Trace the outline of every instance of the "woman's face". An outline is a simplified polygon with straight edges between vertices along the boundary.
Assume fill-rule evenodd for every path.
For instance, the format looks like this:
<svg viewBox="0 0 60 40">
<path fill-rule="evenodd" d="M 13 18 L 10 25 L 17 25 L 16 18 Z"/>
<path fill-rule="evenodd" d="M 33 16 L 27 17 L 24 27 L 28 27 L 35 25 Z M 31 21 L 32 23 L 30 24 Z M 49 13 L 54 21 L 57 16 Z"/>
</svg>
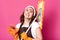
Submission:
<svg viewBox="0 0 60 40">
<path fill-rule="evenodd" d="M 29 7 L 25 9 L 24 14 L 24 18 L 26 18 L 31 19 L 33 15 L 34 11 L 33 8 Z"/>
</svg>

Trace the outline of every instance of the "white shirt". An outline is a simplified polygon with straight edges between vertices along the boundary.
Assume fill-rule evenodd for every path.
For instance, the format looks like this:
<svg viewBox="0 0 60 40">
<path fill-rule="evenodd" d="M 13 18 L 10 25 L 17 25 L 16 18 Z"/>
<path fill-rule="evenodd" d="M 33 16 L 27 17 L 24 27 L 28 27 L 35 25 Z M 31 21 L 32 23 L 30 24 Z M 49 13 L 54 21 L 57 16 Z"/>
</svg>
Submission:
<svg viewBox="0 0 60 40">
<path fill-rule="evenodd" d="M 36 30 L 39 26 L 40 25 L 36 22 L 33 22 L 31 26 L 31 31 L 33 38 L 36 38 Z M 22 23 L 18 23 L 16 26 L 16 28 L 19 28 L 21 24 Z M 24 26 L 27 27 L 29 26 Z M 22 25 L 22 27 L 23 27 L 23 26 Z"/>
</svg>

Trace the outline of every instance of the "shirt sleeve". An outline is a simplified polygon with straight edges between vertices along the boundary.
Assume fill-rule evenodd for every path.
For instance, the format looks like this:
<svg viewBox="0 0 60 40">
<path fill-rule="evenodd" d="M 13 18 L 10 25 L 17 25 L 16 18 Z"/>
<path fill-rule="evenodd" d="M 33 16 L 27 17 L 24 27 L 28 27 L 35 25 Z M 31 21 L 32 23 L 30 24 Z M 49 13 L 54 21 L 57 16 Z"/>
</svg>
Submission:
<svg viewBox="0 0 60 40">
<path fill-rule="evenodd" d="M 18 23 L 16 26 L 16 28 L 19 28 L 21 24 L 22 23 Z"/>
<path fill-rule="evenodd" d="M 39 26 L 39 25 L 37 22 L 33 22 L 31 26 L 32 26 L 31 33 L 32 31 L 32 35 L 35 39 L 36 37 L 36 30 Z"/>
<path fill-rule="evenodd" d="M 36 30 L 39 26 L 40 25 L 36 22 L 35 21 L 32 25 L 33 29 Z"/>
</svg>

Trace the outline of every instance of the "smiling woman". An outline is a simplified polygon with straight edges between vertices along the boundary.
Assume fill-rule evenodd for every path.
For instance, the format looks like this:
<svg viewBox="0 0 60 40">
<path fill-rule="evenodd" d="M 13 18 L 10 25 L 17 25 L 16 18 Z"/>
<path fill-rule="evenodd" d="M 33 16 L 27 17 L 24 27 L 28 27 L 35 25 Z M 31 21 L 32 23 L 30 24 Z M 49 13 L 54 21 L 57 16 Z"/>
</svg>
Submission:
<svg viewBox="0 0 60 40">
<path fill-rule="evenodd" d="M 22 15 L 21 15 L 21 17 L 20 17 L 20 23 L 17 24 L 15 29 L 17 29 L 18 31 L 15 30 L 15 32 L 14 33 L 17 33 L 14 36 L 16 38 L 15 40 L 17 39 L 17 40 L 42 40 L 42 34 L 41 34 L 41 30 L 40 31 L 39 24 L 36 21 L 33 21 L 35 18 L 36 17 L 36 11 L 35 11 L 35 8 L 33 6 L 27 6 L 25 9 Z M 26 33 L 27 29 L 29 29 L 28 32 Z M 11 30 L 10 32 L 12 32 Z M 16 35 L 18 35 L 17 37 Z M 31 27 L 30 26 L 31 26 Z M 30 27 L 30 28 L 29 27 Z M 16 36 L 16 37 L 15 36 Z"/>
</svg>

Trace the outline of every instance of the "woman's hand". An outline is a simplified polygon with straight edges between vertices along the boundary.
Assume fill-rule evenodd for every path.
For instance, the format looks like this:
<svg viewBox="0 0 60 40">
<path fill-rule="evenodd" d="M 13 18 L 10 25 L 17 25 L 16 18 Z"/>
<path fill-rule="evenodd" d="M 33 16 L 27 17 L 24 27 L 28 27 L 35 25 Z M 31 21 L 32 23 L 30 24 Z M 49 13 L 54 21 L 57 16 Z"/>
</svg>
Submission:
<svg viewBox="0 0 60 40">
<path fill-rule="evenodd" d="M 21 38 L 25 40 L 32 40 L 32 38 L 27 36 L 27 35 L 24 31 L 21 35 Z"/>
<path fill-rule="evenodd" d="M 22 39 L 26 39 L 27 37 L 27 35 L 24 31 L 22 34 L 21 32 L 21 37 Z"/>
<path fill-rule="evenodd" d="M 10 26 L 8 29 L 8 32 L 12 35 L 14 36 L 17 32 L 19 30 L 14 27 L 15 26 Z"/>
</svg>

